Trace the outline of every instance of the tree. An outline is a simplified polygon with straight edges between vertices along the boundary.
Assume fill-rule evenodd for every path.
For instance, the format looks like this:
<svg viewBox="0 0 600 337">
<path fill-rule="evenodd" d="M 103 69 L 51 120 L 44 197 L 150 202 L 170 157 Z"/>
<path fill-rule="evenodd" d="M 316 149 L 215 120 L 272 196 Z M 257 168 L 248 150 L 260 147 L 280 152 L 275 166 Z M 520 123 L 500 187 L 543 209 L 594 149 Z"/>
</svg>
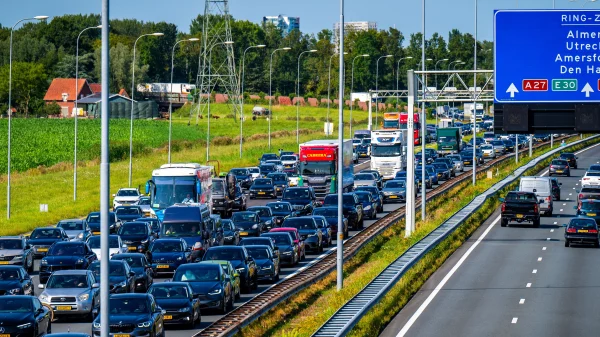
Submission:
<svg viewBox="0 0 600 337">
<path fill-rule="evenodd" d="M 33 99 L 43 97 L 49 85 L 48 79 L 48 75 L 43 65 L 38 63 L 13 62 L 12 77 L 12 105 L 19 111 L 24 113 L 28 116 L 30 103 Z M 0 81 L 0 97 L 2 97 L 2 101 L 7 100 L 8 96 L 8 81 Z M 9 78 L 9 66 L 5 65 L 0 70 L 0 78 Z"/>
<path fill-rule="evenodd" d="M 61 111 L 61 107 L 54 101 L 50 103 L 45 105 L 42 111 L 45 116 L 55 115 L 59 115 Z"/>
</svg>

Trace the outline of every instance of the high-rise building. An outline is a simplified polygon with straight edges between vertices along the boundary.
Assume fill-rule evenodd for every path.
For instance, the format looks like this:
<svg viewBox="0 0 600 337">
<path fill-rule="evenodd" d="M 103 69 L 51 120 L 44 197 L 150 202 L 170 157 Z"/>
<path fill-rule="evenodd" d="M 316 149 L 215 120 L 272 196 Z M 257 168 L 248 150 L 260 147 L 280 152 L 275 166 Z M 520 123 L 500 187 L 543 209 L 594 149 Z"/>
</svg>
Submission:
<svg viewBox="0 0 600 337">
<path fill-rule="evenodd" d="M 366 31 L 371 29 L 376 30 L 377 26 L 376 22 L 364 21 L 358 21 L 356 22 L 344 22 L 344 28 L 345 34 L 350 31 Z M 334 25 L 334 42 L 336 53 L 338 48 L 339 38 L 339 31 L 340 25 L 338 21 Z"/>
<path fill-rule="evenodd" d="M 280 15 L 277 16 L 267 16 L 263 17 L 263 25 L 272 24 L 282 30 L 284 36 L 288 34 L 295 29 L 300 30 L 300 17 L 291 17 Z"/>
</svg>

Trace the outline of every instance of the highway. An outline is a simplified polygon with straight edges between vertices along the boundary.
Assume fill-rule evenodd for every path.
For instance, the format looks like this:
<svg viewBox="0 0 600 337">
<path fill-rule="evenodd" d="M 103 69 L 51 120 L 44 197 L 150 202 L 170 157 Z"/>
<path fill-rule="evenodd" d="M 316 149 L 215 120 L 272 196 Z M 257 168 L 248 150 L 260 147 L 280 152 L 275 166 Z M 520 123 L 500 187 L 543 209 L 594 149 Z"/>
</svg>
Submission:
<svg viewBox="0 0 600 337">
<path fill-rule="evenodd" d="M 91 333 L 91 322 L 81 322 L 81 319 L 76 317 L 71 318 L 65 317 L 59 317 L 53 322 L 52 329 L 53 333 L 70 331 L 73 332 L 80 332 Z M 169 337 L 188 337 L 193 335 L 223 316 L 213 313 L 203 311 L 202 322 L 193 329 L 187 329 L 180 327 L 167 327 Z M 303 267 L 316 262 L 322 258 L 327 252 L 318 255 L 307 252 L 306 260 L 302 261 L 296 266 L 292 268 L 286 267 L 281 267 L 281 280 L 299 271 L 304 269 Z M 271 283 L 264 282 L 259 284 L 258 289 L 254 290 L 249 294 L 242 294 L 240 299 L 235 302 L 235 307 L 239 306 L 270 287 Z M 404 203 L 399 203 L 395 204 L 384 204 L 384 213 L 379 213 L 377 217 L 378 219 L 404 205 Z M 276 199 L 260 199 L 250 200 L 248 197 L 247 202 L 248 207 L 253 206 L 263 205 Z M 35 271 L 32 275 L 36 289 L 36 297 L 42 292 L 37 287 L 39 280 L 37 274 L 39 267 L 39 260 L 35 260 Z M 359 164 L 355 165 L 355 171 L 368 168 L 368 163 L 361 159 Z M 365 220 L 365 227 L 368 227 L 377 220 Z M 335 250 L 336 242 L 335 239 L 331 246 L 327 250 Z M 160 282 L 168 281 L 168 278 L 160 278 L 153 281 Z M 349 235 L 352 236 L 359 232 L 350 230 Z M 471 167 L 466 167 L 464 171 L 470 171 Z"/>
<path fill-rule="evenodd" d="M 594 317 L 600 300 L 600 276 L 597 267 L 600 256 L 600 250 L 586 246 L 564 247 L 564 231 L 562 227 L 575 213 L 575 206 L 581 178 L 589 166 L 600 162 L 600 147 L 594 147 L 578 154 L 578 170 L 572 169 L 570 177 L 558 177 L 561 184 L 561 201 L 554 201 L 554 213 L 552 217 L 542 217 L 540 228 L 533 228 L 526 224 L 500 227 L 500 209 L 483 223 L 470 239 L 453 254 L 432 276 L 390 323 L 380 335 L 384 337 L 415 336 L 596 336 L 600 325 Z M 546 169 L 539 174 L 547 174 Z"/>
</svg>

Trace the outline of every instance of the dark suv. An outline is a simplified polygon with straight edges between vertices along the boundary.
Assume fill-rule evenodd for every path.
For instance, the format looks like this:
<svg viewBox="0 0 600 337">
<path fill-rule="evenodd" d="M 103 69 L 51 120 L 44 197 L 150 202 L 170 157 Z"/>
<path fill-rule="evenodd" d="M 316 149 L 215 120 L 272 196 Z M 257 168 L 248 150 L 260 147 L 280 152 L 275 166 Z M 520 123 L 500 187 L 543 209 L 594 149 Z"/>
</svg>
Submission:
<svg viewBox="0 0 600 337">
<path fill-rule="evenodd" d="M 571 167 L 577 169 L 577 161 L 578 157 L 574 155 L 576 154 L 570 153 L 561 153 L 559 157 L 559 159 L 566 160 L 568 163 L 570 168 Z"/>
<path fill-rule="evenodd" d="M 356 230 L 362 229 L 364 224 L 363 208 L 363 204 L 355 193 L 344 193 L 343 196 L 343 211 L 344 217 L 348 219 L 349 226 Z M 337 207 L 338 198 L 338 194 L 330 194 L 325 197 L 323 204 L 324 206 Z"/>
<path fill-rule="evenodd" d="M 290 187 L 285 190 L 280 201 L 287 202 L 291 204 L 294 210 L 294 215 L 299 216 L 307 215 L 311 214 L 313 209 L 318 206 L 317 199 L 314 190 L 310 187 Z"/>
</svg>

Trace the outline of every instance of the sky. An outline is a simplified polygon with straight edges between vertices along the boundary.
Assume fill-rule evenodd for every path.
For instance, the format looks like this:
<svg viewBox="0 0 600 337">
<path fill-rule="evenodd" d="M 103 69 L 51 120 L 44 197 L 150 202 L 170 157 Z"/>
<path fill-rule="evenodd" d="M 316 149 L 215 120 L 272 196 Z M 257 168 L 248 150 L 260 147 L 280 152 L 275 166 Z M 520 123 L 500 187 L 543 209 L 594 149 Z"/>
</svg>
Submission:
<svg viewBox="0 0 600 337">
<path fill-rule="evenodd" d="M 478 40 L 493 40 L 493 10 L 498 9 L 531 9 L 552 8 L 554 1 L 559 9 L 580 9 L 585 2 L 588 9 L 600 9 L 600 1 L 595 3 L 586 3 L 590 0 L 426 0 L 426 37 L 436 32 L 447 38 L 449 31 L 455 28 L 462 32 L 475 33 L 475 1 L 478 5 Z M 230 11 L 234 18 L 260 23 L 263 16 L 280 14 L 300 17 L 300 28 L 303 33 L 316 33 L 323 29 L 332 29 L 334 22 L 339 21 L 339 0 L 229 0 Z M 394 27 L 402 32 L 408 41 L 410 34 L 421 31 L 422 1 L 418 0 L 345 0 L 345 21 L 375 21 L 379 30 Z M 176 24 L 180 31 L 188 33 L 191 20 L 204 11 L 204 0 L 124 0 L 116 1 L 112 0 L 110 11 L 111 18 L 133 18 L 143 21 L 164 21 Z M 101 13 L 101 0 L 21 0 L 6 7 L 0 12 L 0 25 L 11 26 L 20 19 L 39 15 L 58 16 L 66 14 L 78 14 Z"/>
</svg>

